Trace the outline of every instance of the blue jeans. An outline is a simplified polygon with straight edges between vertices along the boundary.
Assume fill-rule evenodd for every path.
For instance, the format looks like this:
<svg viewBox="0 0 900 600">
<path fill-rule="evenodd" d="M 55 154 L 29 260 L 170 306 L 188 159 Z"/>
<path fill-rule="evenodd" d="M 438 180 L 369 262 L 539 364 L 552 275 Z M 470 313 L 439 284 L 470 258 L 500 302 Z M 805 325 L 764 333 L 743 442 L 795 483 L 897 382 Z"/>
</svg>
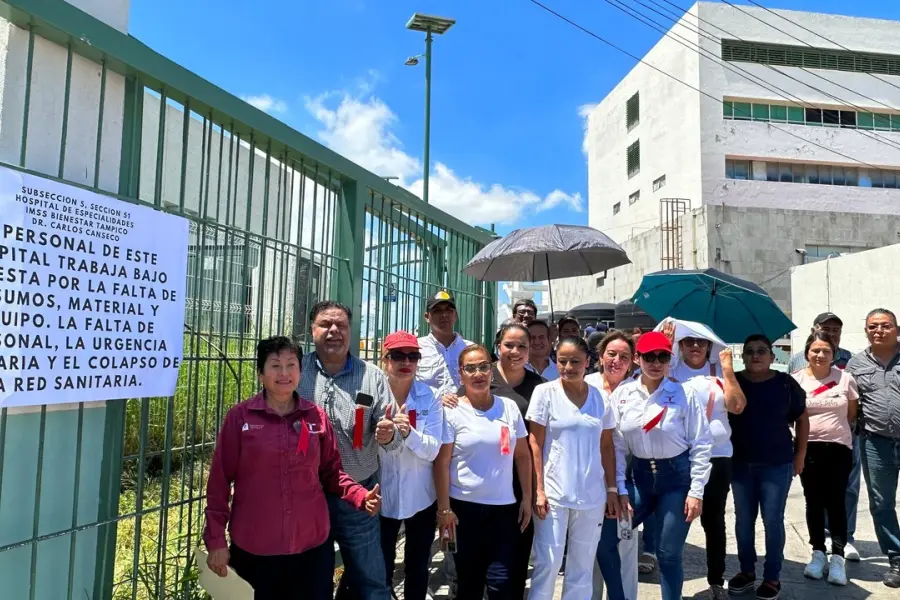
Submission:
<svg viewBox="0 0 900 600">
<path fill-rule="evenodd" d="M 870 509 L 873 519 L 877 538 L 881 549 L 891 560 L 900 555 L 900 528 L 896 512 L 896 498 L 900 465 L 900 440 L 889 438 L 869 433 L 862 435 L 862 462 L 870 503 Z"/>
<path fill-rule="evenodd" d="M 761 512 L 765 530 L 765 542 L 766 552 L 763 580 L 768 581 L 780 581 L 780 573 L 782 566 L 785 541 L 785 529 L 784 525 L 786 502 L 793 475 L 793 464 L 772 465 L 756 463 L 733 462 L 732 486 L 735 509 L 735 527 L 740 569 L 743 573 L 754 574 L 757 557 L 755 549 L 755 526 L 757 515 Z"/>
<path fill-rule="evenodd" d="M 654 530 L 657 543 L 655 548 L 660 575 L 662 600 L 681 600 L 684 576 L 683 571 L 683 551 L 690 524 L 685 522 L 684 507 L 690 487 L 690 464 L 688 453 L 670 459 L 649 460 L 636 458 L 632 459 L 632 474 L 634 482 L 634 492 L 632 496 L 634 507 L 633 527 L 645 522 L 648 516 L 653 516 L 656 523 Z M 605 581 L 609 600 L 626 600 L 621 577 L 621 560 L 617 549 L 618 535 L 616 520 L 605 519 L 597 554 L 597 560 Z"/>
<path fill-rule="evenodd" d="M 380 542 L 380 522 L 378 517 L 371 517 L 365 512 L 356 510 L 337 496 L 326 494 L 330 515 L 332 540 L 338 543 L 345 569 L 336 598 L 340 599 L 381 600 L 392 600 L 386 584 L 385 565 Z M 377 483 L 377 476 L 358 482 L 369 490 Z"/>
<path fill-rule="evenodd" d="M 643 521 L 643 531 L 642 535 L 643 547 L 643 552 L 656 555 L 656 520 L 655 515 L 650 515 Z"/>
<path fill-rule="evenodd" d="M 854 543 L 857 517 L 857 509 L 860 492 L 861 478 L 861 435 L 852 434 L 852 463 L 846 496 L 847 522 L 847 543 Z"/>
</svg>

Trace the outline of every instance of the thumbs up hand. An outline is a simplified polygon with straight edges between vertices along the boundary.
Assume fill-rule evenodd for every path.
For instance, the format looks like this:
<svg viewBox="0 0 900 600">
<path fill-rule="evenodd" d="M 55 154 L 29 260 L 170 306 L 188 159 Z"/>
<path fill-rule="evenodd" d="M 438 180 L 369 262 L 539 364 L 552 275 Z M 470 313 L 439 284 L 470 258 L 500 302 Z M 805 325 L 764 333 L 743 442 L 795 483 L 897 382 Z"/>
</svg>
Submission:
<svg viewBox="0 0 900 600">
<path fill-rule="evenodd" d="M 384 417 L 377 423 L 376 430 L 376 440 L 378 444 L 383 445 L 390 443 L 393 438 L 395 425 L 392 419 L 393 405 L 388 405 Z"/>
<path fill-rule="evenodd" d="M 373 489 L 366 494 L 365 499 L 365 511 L 371 516 L 377 515 L 380 509 L 381 501 L 382 499 L 379 493 L 380 491 L 380 484 L 376 484 Z"/>
<path fill-rule="evenodd" d="M 411 425 L 407 411 L 407 406 L 404 404 L 400 409 L 400 413 L 393 417 L 393 422 L 404 439 L 409 435 L 411 429 Z"/>
</svg>

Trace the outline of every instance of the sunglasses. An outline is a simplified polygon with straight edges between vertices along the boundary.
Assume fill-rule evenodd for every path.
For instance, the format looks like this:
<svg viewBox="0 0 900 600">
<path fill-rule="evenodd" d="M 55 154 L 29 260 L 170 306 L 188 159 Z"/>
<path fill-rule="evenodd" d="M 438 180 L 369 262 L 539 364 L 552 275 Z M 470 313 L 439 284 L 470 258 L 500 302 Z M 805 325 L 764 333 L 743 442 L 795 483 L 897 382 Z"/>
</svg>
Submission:
<svg viewBox="0 0 900 600">
<path fill-rule="evenodd" d="M 489 363 L 482 363 L 477 365 L 468 364 L 463 366 L 462 369 L 466 374 L 472 375 L 476 373 L 485 374 L 491 371 L 492 365 Z"/>
<path fill-rule="evenodd" d="M 419 352 L 413 352 L 407 353 L 397 350 L 391 350 L 387 355 L 390 360 L 394 362 L 402 362 L 405 360 L 409 360 L 409 362 L 418 362 L 422 358 L 422 354 Z"/>
<path fill-rule="evenodd" d="M 684 337 L 681 341 L 685 346 L 690 347 L 696 346 L 699 347 L 706 347 L 709 343 L 709 341 L 705 339 L 692 337 Z"/>
<path fill-rule="evenodd" d="M 668 352 L 659 352 L 655 353 L 641 354 L 640 359 L 650 364 L 656 363 L 658 362 L 662 364 L 668 363 L 671 360 L 672 354 Z"/>
<path fill-rule="evenodd" d="M 755 352 L 751 349 L 745 349 L 742 354 L 749 357 L 756 356 L 760 357 L 768 355 L 770 352 L 770 350 L 766 348 L 757 348 Z"/>
</svg>

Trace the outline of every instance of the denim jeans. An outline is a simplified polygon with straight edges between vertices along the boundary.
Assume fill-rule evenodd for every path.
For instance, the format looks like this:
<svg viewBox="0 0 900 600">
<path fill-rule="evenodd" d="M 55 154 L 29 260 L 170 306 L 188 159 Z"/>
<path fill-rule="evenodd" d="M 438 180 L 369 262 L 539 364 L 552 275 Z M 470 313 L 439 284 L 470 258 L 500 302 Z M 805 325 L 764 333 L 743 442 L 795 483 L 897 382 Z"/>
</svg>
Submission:
<svg viewBox="0 0 900 600">
<path fill-rule="evenodd" d="M 332 540 L 338 543 L 345 570 L 336 596 L 336 600 L 390 600 L 391 596 L 386 583 L 385 565 L 380 542 L 380 522 L 378 517 L 369 516 L 366 512 L 356 510 L 338 497 L 330 494 L 326 494 L 330 515 Z M 358 482 L 369 490 L 378 482 L 377 476 Z"/>
<path fill-rule="evenodd" d="M 870 509 L 874 523 L 876 536 L 882 551 L 890 560 L 900 555 L 900 531 L 896 510 L 896 498 L 900 465 L 900 440 L 885 437 L 870 433 L 862 435 L 861 457 L 870 503 Z"/>
<path fill-rule="evenodd" d="M 435 503 L 404 520 L 393 519 L 381 516 L 380 521 L 382 551 L 385 563 L 386 581 L 389 588 L 393 589 L 393 577 L 395 569 L 396 548 L 400 527 L 405 524 L 404 569 L 404 598 L 415 599 L 424 599 L 428 590 L 429 572 L 428 568 L 431 561 L 431 548 L 436 535 L 436 503 Z"/>
<path fill-rule="evenodd" d="M 454 555 L 457 577 L 457 598 L 479 600 L 483 597 L 486 587 L 488 600 L 510 600 L 514 599 L 512 576 L 517 545 L 520 535 L 518 520 L 518 504 L 500 505 L 488 505 L 450 499 L 451 507 L 458 519 L 457 532 L 457 550 Z"/>
<path fill-rule="evenodd" d="M 846 495 L 847 525 L 847 543 L 854 543 L 857 517 L 857 511 L 861 482 L 861 436 L 854 433 L 852 437 L 852 463 Z"/>
<path fill-rule="evenodd" d="M 656 555 L 656 540 L 657 530 L 656 532 L 657 521 L 654 515 L 650 515 L 643 522 L 642 537 L 643 549 L 641 552 Z"/>
<path fill-rule="evenodd" d="M 780 581 L 785 541 L 785 529 L 784 525 L 786 502 L 793 475 L 793 464 L 772 465 L 756 463 L 733 462 L 732 485 L 735 510 L 735 529 L 741 573 L 754 574 L 757 557 L 755 549 L 755 525 L 757 516 L 761 511 L 765 532 L 765 544 L 766 552 L 763 580 L 768 581 Z"/>
<path fill-rule="evenodd" d="M 652 460 L 632 458 L 632 470 L 635 492 L 633 499 L 634 507 L 633 527 L 643 523 L 649 515 L 655 515 L 656 552 L 660 576 L 662 600 L 678 600 L 682 599 L 683 575 L 683 551 L 690 524 L 685 522 L 684 507 L 690 485 L 690 463 L 687 452 L 674 458 Z M 598 563 L 603 574 L 609 600 L 637 600 L 625 597 L 621 575 L 621 559 L 617 549 L 618 539 L 617 523 L 613 520 L 605 518 L 597 554 Z"/>
</svg>

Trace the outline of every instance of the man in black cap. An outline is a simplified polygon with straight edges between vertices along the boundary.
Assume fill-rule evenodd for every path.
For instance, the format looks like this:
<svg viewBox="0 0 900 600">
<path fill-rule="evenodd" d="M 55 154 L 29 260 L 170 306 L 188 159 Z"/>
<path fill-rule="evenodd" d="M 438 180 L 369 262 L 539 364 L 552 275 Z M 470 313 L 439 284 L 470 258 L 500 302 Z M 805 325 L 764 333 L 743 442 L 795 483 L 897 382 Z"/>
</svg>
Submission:
<svg viewBox="0 0 900 600">
<path fill-rule="evenodd" d="M 852 463 L 845 503 L 847 511 L 847 538 L 844 550 L 846 561 L 860 561 L 860 555 L 854 544 L 854 540 L 857 516 L 857 508 L 861 483 L 861 465 L 860 446 L 855 423 L 852 423 Z M 849 351 L 840 347 L 843 322 L 837 315 L 831 312 L 820 313 L 815 319 L 811 332 L 822 331 L 828 334 L 838 348 L 834 358 L 834 365 L 841 370 L 845 369 L 852 355 Z M 802 351 L 793 355 L 789 363 L 789 372 L 793 373 L 808 367 L 807 358 Z"/>
<path fill-rule="evenodd" d="M 460 352 L 471 343 L 455 332 L 454 328 L 458 318 L 455 300 L 450 292 L 442 289 L 427 300 L 425 317 L 430 329 L 429 335 L 418 339 L 422 357 L 417 368 L 417 378 L 436 390 L 456 392 L 460 385 L 458 360 Z"/>
<path fill-rule="evenodd" d="M 820 314 L 815 318 L 811 332 L 822 331 L 830 336 L 839 349 L 834 358 L 834 365 L 843 371 L 853 354 L 847 350 L 840 347 L 841 336 L 843 324 L 842 320 L 835 314 L 831 312 L 826 312 Z M 806 357 L 802 351 L 793 355 L 789 363 L 789 372 L 793 373 L 809 366 Z"/>
</svg>

